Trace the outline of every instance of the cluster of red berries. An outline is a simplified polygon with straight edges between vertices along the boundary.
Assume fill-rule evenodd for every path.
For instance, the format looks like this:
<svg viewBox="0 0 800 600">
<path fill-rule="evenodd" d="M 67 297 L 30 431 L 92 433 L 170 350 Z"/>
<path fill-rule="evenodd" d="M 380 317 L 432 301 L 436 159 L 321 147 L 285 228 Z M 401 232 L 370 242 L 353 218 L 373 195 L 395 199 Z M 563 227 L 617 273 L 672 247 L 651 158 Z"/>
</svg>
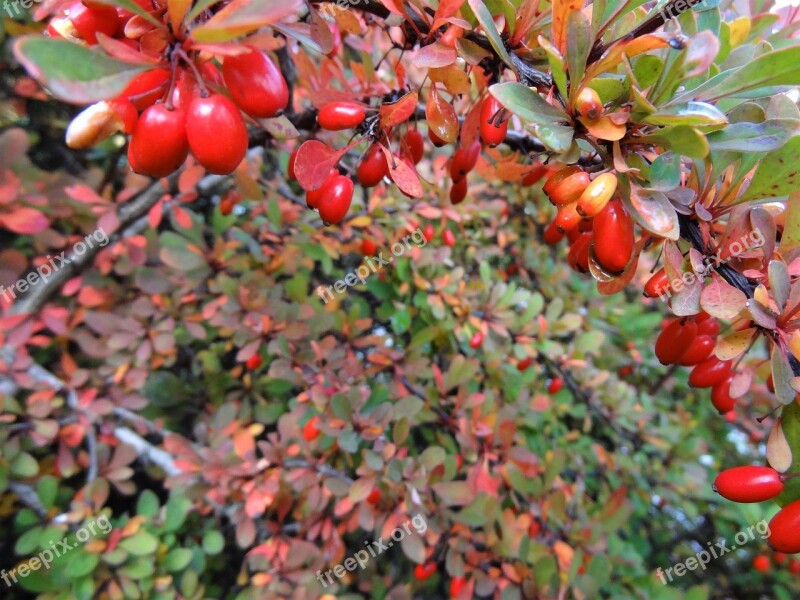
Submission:
<svg viewBox="0 0 800 600">
<path fill-rule="evenodd" d="M 191 153 L 208 172 L 218 174 L 230 174 L 242 161 L 248 147 L 248 133 L 245 117 L 255 120 L 274 117 L 286 108 L 289 100 L 288 86 L 279 69 L 267 53 L 253 46 L 242 47 L 243 53 L 225 56 L 220 67 L 216 61 L 201 57 L 188 43 L 170 45 L 166 39 L 155 44 L 148 32 L 148 22 L 128 11 L 84 0 L 69 5 L 63 14 L 52 18 L 47 30 L 50 35 L 97 45 L 99 35 L 106 35 L 138 52 L 158 58 L 163 65 L 138 75 L 118 97 L 90 106 L 74 119 L 67 130 L 67 144 L 76 149 L 89 147 L 120 131 L 131 135 L 127 159 L 135 172 L 153 177 L 163 177 L 177 170 Z M 143 9 L 164 15 L 152 0 L 139 0 Z"/>
<path fill-rule="evenodd" d="M 565 235 L 570 243 L 568 262 L 571 268 L 578 273 L 589 273 L 591 260 L 604 272 L 614 274 L 624 271 L 630 262 L 634 252 L 635 243 L 633 223 L 620 199 L 614 197 L 617 189 L 617 176 L 611 172 L 600 173 L 593 180 L 589 174 L 577 165 L 563 167 L 549 175 L 542 189 L 558 210 L 557 215 L 546 229 L 544 239 L 547 244 L 557 244 Z M 528 175 L 531 179 L 545 175 L 540 166 Z"/>
<path fill-rule="evenodd" d="M 660 362 L 665 365 L 677 364 L 682 366 L 693 367 L 689 377 L 689 384 L 696 388 L 711 388 L 711 402 L 721 415 L 729 412 L 734 409 L 735 401 L 730 394 L 730 386 L 734 377 L 731 360 L 720 360 L 712 354 L 719 331 L 719 325 L 715 318 L 703 312 L 692 317 L 666 319 L 662 324 L 662 329 L 656 341 L 655 353 Z"/>
<path fill-rule="evenodd" d="M 771 467 L 763 466 L 741 466 L 722 471 L 715 480 L 712 488 L 726 499 L 741 503 L 753 503 L 771 500 L 777 497 L 784 489 L 785 482 L 794 475 L 783 475 Z M 772 519 L 769 524 L 769 535 L 768 540 L 771 547 L 778 552 L 789 554 L 800 553 L 800 547 L 800 500 L 795 500 L 782 508 Z"/>
<path fill-rule="evenodd" d="M 764 554 L 757 555 L 753 560 L 753 565 L 754 569 L 761 572 L 767 572 L 770 568 L 773 561 L 776 566 L 782 566 L 787 560 L 787 554 L 780 552 L 772 552 L 772 561 L 770 561 L 770 557 Z M 787 567 L 790 574 L 800 574 L 800 560 L 793 558 L 788 561 Z"/>
</svg>

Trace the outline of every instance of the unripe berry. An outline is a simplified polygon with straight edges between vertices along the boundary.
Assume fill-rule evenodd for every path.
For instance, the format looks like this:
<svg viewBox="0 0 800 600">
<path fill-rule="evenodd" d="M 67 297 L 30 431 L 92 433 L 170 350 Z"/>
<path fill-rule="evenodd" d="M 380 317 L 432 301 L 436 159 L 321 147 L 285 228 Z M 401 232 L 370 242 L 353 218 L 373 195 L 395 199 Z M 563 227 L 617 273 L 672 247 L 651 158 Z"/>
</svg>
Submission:
<svg viewBox="0 0 800 600">
<path fill-rule="evenodd" d="M 91 147 L 107 139 L 118 131 L 124 131 L 129 134 L 134 130 L 138 117 L 136 110 L 132 103 L 127 100 L 111 100 L 98 102 L 86 108 L 71 121 L 66 131 L 66 143 L 68 147 L 75 149 L 83 149 Z"/>
<path fill-rule="evenodd" d="M 668 325 L 660 334 L 657 339 L 655 346 L 655 354 L 659 361 L 664 365 L 672 364 L 678 361 L 681 357 L 689 348 L 696 337 L 697 329 L 697 325 L 692 321 L 688 321 L 682 322 L 678 320 Z"/>
<path fill-rule="evenodd" d="M 339 175 L 334 177 L 323 186 L 321 196 L 318 207 L 319 213 L 324 223 L 331 224 L 337 224 L 343 220 L 349 210 L 353 195 L 354 187 L 353 181 L 348 177 Z"/>
<path fill-rule="evenodd" d="M 180 109 L 168 110 L 163 104 L 148 107 L 140 116 L 130 142 L 129 155 L 132 159 L 131 164 L 136 172 L 153 177 L 165 177 L 179 168 L 187 158 L 189 150 L 186 128 L 186 112 Z"/>
<path fill-rule="evenodd" d="M 581 91 L 577 97 L 575 107 L 578 113 L 583 117 L 587 117 L 591 119 L 595 119 L 602 115 L 603 107 L 600 97 L 597 92 L 586 85 Z"/>
<path fill-rule="evenodd" d="M 602 211 L 615 193 L 617 188 L 617 178 L 615 174 L 611 173 L 603 173 L 593 180 L 583 192 L 579 198 L 577 207 L 578 213 L 585 217 L 593 217 Z"/>
<path fill-rule="evenodd" d="M 288 86 L 280 70 L 265 52 L 252 46 L 245 46 L 252 51 L 244 54 L 225 57 L 222 69 L 223 78 L 233 100 L 242 111 L 255 118 L 272 118 L 287 107 L 289 99 Z"/>
<path fill-rule="evenodd" d="M 712 487 L 719 494 L 730 501 L 742 503 L 755 503 L 769 500 L 777 496 L 783 490 L 784 484 L 779 473 L 770 467 L 760 466 L 741 466 L 722 471 L 716 478 Z"/>
<path fill-rule="evenodd" d="M 197 96 L 189 105 L 186 122 L 186 130 L 191 151 L 199 163 L 208 171 L 215 174 L 230 174 L 242 161 L 248 148 L 248 135 L 246 126 L 239 109 L 230 99 L 219 94 L 213 94 L 206 98 Z"/>
<path fill-rule="evenodd" d="M 508 130 L 509 121 L 504 119 L 503 108 L 499 101 L 489 94 L 482 102 L 480 116 L 480 132 L 483 142 L 490 147 L 495 147 L 504 141 Z M 500 122 L 499 127 L 495 124 Z"/>
<path fill-rule="evenodd" d="M 348 102 L 347 101 L 330 103 L 320 109 L 317 118 L 319 125 L 324 129 L 331 131 L 345 130 L 354 128 L 361 124 L 366 117 L 366 112 L 363 105 L 353 102 Z"/>
<path fill-rule="evenodd" d="M 623 271 L 630 261 L 633 254 L 635 242 L 632 222 L 620 200 L 609 201 L 605 207 L 593 220 L 593 243 L 594 255 L 600 267 L 609 272 L 614 273 Z"/>
</svg>

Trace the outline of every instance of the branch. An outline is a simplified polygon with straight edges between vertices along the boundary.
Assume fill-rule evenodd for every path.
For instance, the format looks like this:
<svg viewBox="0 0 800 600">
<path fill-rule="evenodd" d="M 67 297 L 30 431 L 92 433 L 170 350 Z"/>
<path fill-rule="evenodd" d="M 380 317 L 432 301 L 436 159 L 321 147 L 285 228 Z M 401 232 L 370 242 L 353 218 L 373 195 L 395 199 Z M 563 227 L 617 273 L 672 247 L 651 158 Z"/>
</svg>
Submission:
<svg viewBox="0 0 800 600">
<path fill-rule="evenodd" d="M 119 426 L 114 429 L 114 433 L 118 440 L 123 443 L 133 447 L 139 455 L 146 458 L 159 467 L 169 476 L 175 476 L 179 475 L 183 472 L 175 466 L 173 456 L 166 451 L 156 447 L 127 427 Z"/>
<path fill-rule="evenodd" d="M 339 479 L 353 486 L 354 480 L 345 474 L 333 468 L 323 464 L 313 464 L 307 461 L 300 459 L 291 459 L 283 461 L 283 467 L 294 468 L 304 468 L 313 470 L 323 475 Z"/>
<path fill-rule="evenodd" d="M 11 480 L 8 484 L 10 491 L 14 493 L 20 500 L 24 504 L 34 512 L 40 519 L 44 520 L 48 518 L 48 513 L 38 496 L 35 489 L 30 485 L 20 482 Z"/>
</svg>

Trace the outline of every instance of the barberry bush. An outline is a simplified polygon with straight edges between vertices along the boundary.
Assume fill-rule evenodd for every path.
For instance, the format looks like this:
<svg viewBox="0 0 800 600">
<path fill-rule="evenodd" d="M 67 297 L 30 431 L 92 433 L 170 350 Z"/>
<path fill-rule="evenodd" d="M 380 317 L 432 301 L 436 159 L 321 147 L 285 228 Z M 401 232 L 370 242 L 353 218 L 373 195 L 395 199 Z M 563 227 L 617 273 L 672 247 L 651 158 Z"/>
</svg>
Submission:
<svg viewBox="0 0 800 600">
<path fill-rule="evenodd" d="M 800 590 L 800 506 L 800 167 L 800 9 L 788 3 L 679 0 L 522 1 L 474 0 L 17 0 L 4 3 L 0 114 L 0 506 L 2 597 L 55 599 L 467 598 L 793 598 Z"/>
</svg>

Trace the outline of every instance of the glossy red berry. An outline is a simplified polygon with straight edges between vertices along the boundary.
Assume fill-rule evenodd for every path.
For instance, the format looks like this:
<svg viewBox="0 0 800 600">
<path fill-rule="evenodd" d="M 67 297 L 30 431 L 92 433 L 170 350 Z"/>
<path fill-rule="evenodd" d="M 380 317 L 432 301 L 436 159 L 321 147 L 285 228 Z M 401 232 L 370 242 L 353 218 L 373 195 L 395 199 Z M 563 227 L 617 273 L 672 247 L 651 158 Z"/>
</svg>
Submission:
<svg viewBox="0 0 800 600">
<path fill-rule="evenodd" d="M 361 253 L 365 256 L 373 256 L 377 251 L 377 246 L 375 242 L 369 239 L 364 238 L 361 242 L 360 249 Z"/>
<path fill-rule="evenodd" d="M 187 158 L 189 150 L 186 128 L 186 112 L 178 109 L 169 110 L 163 105 L 153 105 L 145 110 L 139 118 L 130 142 L 129 155 L 132 159 L 131 164 L 136 172 L 153 177 L 165 177 L 179 168 Z"/>
<path fill-rule="evenodd" d="M 587 172 L 579 171 L 566 175 L 557 185 L 553 186 L 548 194 L 551 203 L 559 207 L 573 203 L 577 203 L 592 182 Z M 560 170 L 557 174 L 562 172 Z"/>
<path fill-rule="evenodd" d="M 701 312 L 695 319 L 698 325 L 698 333 L 709 335 L 713 337 L 719 333 L 719 324 L 717 320 L 704 312 Z"/>
<path fill-rule="evenodd" d="M 701 388 L 706 387 L 710 387 L 722 382 L 727 378 L 731 368 L 732 360 L 721 361 L 713 355 L 694 367 L 689 376 L 689 384 L 693 387 Z"/>
<path fill-rule="evenodd" d="M 420 565 L 416 565 L 414 569 L 414 574 L 415 578 L 419 581 L 424 581 L 431 577 L 436 571 L 436 564 L 432 562 L 427 562 Z"/>
<path fill-rule="evenodd" d="M 452 204 L 456 205 L 461 203 L 466 197 L 468 190 L 467 178 L 465 176 L 459 180 L 454 182 L 450 190 L 449 197 Z"/>
<path fill-rule="evenodd" d="M 424 140 L 422 134 L 416 129 L 409 129 L 402 139 L 401 146 L 403 153 L 410 157 L 414 164 L 418 164 L 424 156 Z"/>
<path fill-rule="evenodd" d="M 549 245 L 554 245 L 561 241 L 564 237 L 564 233 L 558 229 L 558 222 L 555 220 L 548 224 L 545 230 L 544 237 L 544 241 Z"/>
<path fill-rule="evenodd" d="M 509 122 L 499 101 L 489 94 L 482 102 L 480 114 L 480 132 L 483 142 L 490 147 L 495 147 L 504 141 L 507 133 Z"/>
<path fill-rule="evenodd" d="M 426 241 L 428 242 L 432 240 L 435 234 L 435 230 L 432 224 L 427 224 L 423 230 L 423 235 Z"/>
<path fill-rule="evenodd" d="M 215 174 L 230 174 L 242 161 L 248 148 L 248 132 L 239 108 L 227 97 L 217 94 L 213 94 L 207 98 L 197 97 L 190 103 L 187 114 L 186 127 L 189 144 L 192 153 L 200 164 L 208 171 Z"/>
<path fill-rule="evenodd" d="M 142 111 L 151 106 L 163 96 L 164 96 L 171 77 L 170 71 L 166 69 L 160 68 L 144 72 L 134 78 L 120 95 L 119 97 L 130 99 L 138 111 Z"/>
<path fill-rule="evenodd" d="M 800 552 L 800 535 L 797 534 L 800 529 L 800 500 L 795 500 L 781 509 L 769 523 L 769 535 L 768 540 L 770 545 L 774 550 L 788 554 L 795 554 Z"/>
<path fill-rule="evenodd" d="M 362 123 L 366 117 L 366 112 L 363 105 L 353 102 L 333 102 L 321 108 L 317 116 L 317 120 L 321 128 L 332 131 L 351 129 Z"/>
<path fill-rule="evenodd" d="M 361 185 L 368 188 L 376 186 L 384 177 L 388 172 L 388 170 L 385 156 L 379 144 L 373 144 L 368 150 L 357 170 L 357 176 Z"/>
<path fill-rule="evenodd" d="M 317 438 L 320 434 L 320 430 L 318 427 L 319 422 L 321 420 L 319 416 L 314 416 L 306 422 L 303 428 L 303 436 L 306 441 L 311 441 Z"/>
<path fill-rule="evenodd" d="M 800 574 L 800 560 L 793 558 L 789 560 L 788 567 L 790 573 L 795 574 Z"/>
<path fill-rule="evenodd" d="M 528 369 L 532 365 L 533 361 L 532 357 L 527 357 L 517 362 L 517 367 L 518 371 L 522 372 Z"/>
<path fill-rule="evenodd" d="M 714 481 L 713 489 L 723 497 L 733 502 L 746 503 L 753 503 L 767 501 L 777 496 L 783 490 L 784 484 L 779 473 L 770 467 L 762 466 L 741 466 L 722 471 Z"/>
<path fill-rule="evenodd" d="M 428 136 L 430 140 L 436 148 L 441 147 L 447 144 L 447 142 L 436 135 L 432 128 L 428 128 Z"/>
<path fill-rule="evenodd" d="M 225 84 L 237 106 L 247 114 L 255 118 L 271 118 L 286 108 L 289 100 L 288 86 L 280 70 L 265 52 L 252 46 L 246 46 L 251 52 L 225 57 L 222 68 L 222 73 Z"/>
<path fill-rule="evenodd" d="M 522 178 L 521 183 L 524 186 L 532 186 L 538 182 L 548 174 L 549 170 L 548 168 L 540 163 L 536 163 Z"/>
<path fill-rule="evenodd" d="M 632 222 L 620 200 L 611 200 L 605 207 L 593 220 L 593 244 L 594 256 L 601 268 L 609 272 L 614 273 L 623 271 L 630 261 L 633 254 L 635 241 Z"/>
<path fill-rule="evenodd" d="M 102 33 L 113 38 L 119 26 L 119 19 L 115 6 L 95 5 L 89 7 L 80 2 L 75 2 L 68 8 L 68 17 L 80 37 L 89 44 L 93 45 L 98 43 L 97 34 Z"/>
<path fill-rule="evenodd" d="M 714 385 L 711 392 L 711 399 L 713 406 L 717 409 L 720 414 L 730 414 L 735 406 L 735 401 L 730 394 L 730 386 L 734 376 L 730 373 L 724 380 Z"/>
<path fill-rule="evenodd" d="M 576 273 L 587 273 L 589 270 L 589 252 L 592 241 L 592 233 L 579 233 L 578 237 L 572 242 L 568 256 L 568 264 Z"/>
<path fill-rule="evenodd" d="M 678 364 L 685 366 L 694 366 L 707 359 L 710 355 L 715 345 L 715 341 L 711 336 L 705 335 L 697 335 L 687 351 L 678 359 Z"/>
<path fill-rule="evenodd" d="M 649 298 L 656 298 L 661 296 L 670 291 L 670 281 L 665 269 L 662 268 L 651 276 L 645 285 L 644 290 L 644 295 Z"/>
<path fill-rule="evenodd" d="M 554 377 L 550 382 L 547 389 L 548 393 L 552 394 L 556 394 L 563 388 L 564 384 L 562 377 Z"/>
<path fill-rule="evenodd" d="M 453 577 L 450 582 L 450 596 L 452 600 L 455 600 L 459 595 L 466 585 L 466 579 L 462 577 Z"/>
<path fill-rule="evenodd" d="M 481 331 L 477 331 L 471 338 L 469 342 L 470 348 L 477 349 L 482 346 L 483 341 L 484 337 L 483 333 Z"/>
<path fill-rule="evenodd" d="M 786 554 L 781 552 L 776 552 L 774 553 L 773 554 L 773 562 L 777 565 L 782 565 L 786 560 L 788 558 Z"/>
<path fill-rule="evenodd" d="M 220 213 L 226 216 L 230 215 L 233 211 L 233 209 L 240 199 L 241 195 L 240 193 L 234 190 L 230 190 L 220 201 Z"/>
<path fill-rule="evenodd" d="M 753 561 L 753 565 L 754 569 L 761 572 L 767 572 L 770 568 L 770 561 L 768 556 L 762 554 L 754 557 Z"/>
<path fill-rule="evenodd" d="M 724 412 L 724 417 L 727 422 L 732 424 L 737 422 L 738 418 L 738 415 L 736 411 L 732 409 L 725 413 Z"/>
<path fill-rule="evenodd" d="M 255 370 L 259 368 L 263 363 L 263 358 L 259 354 L 255 354 L 246 360 L 246 364 L 247 368 L 251 370 Z"/>
<path fill-rule="evenodd" d="M 655 355 L 662 364 L 667 365 L 677 362 L 685 352 L 689 349 L 697 334 L 697 325 L 693 321 L 685 320 L 686 321 L 676 320 L 668 325 L 660 334 L 657 339 L 655 346 Z"/>
<path fill-rule="evenodd" d="M 372 505 L 376 505 L 379 504 L 382 498 L 382 494 L 379 488 L 375 487 L 366 498 L 366 502 Z"/>
<path fill-rule="evenodd" d="M 459 147 L 454 153 L 450 163 L 450 173 L 454 182 L 463 178 L 476 166 L 481 147 L 479 142 L 476 140 L 468 147 Z"/>
<path fill-rule="evenodd" d="M 353 181 L 348 177 L 341 175 L 337 175 L 329 180 L 321 189 L 321 195 L 318 206 L 319 214 L 325 224 L 336 224 L 342 221 L 348 213 L 352 200 L 354 189 Z"/>
<path fill-rule="evenodd" d="M 455 235 L 452 230 L 446 229 L 442 235 L 443 241 L 447 246 L 451 247 L 455 246 L 456 242 Z"/>
<path fill-rule="evenodd" d="M 315 190 L 308 190 L 306 193 L 306 201 L 309 208 L 318 209 L 320 201 L 323 196 L 323 191 L 331 181 L 340 175 L 339 171 L 335 169 L 331 169 L 326 179 L 320 187 Z"/>
</svg>

